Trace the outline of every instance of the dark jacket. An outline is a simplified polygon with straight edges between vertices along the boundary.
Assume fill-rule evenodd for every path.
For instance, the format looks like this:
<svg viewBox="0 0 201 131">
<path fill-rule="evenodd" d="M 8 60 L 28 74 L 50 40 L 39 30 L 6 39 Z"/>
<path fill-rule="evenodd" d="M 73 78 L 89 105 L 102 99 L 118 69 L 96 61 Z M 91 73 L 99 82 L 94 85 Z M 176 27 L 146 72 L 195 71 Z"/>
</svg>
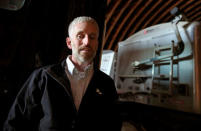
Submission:
<svg viewBox="0 0 201 131">
<path fill-rule="evenodd" d="M 16 98 L 4 126 L 4 131 L 85 131 L 110 131 L 120 130 L 121 125 L 119 117 L 115 104 L 117 100 L 117 95 L 113 80 L 108 76 L 99 70 L 95 68 L 94 74 L 90 83 L 83 98 L 78 111 L 77 111 L 73 101 L 71 90 L 70 83 L 64 70 L 66 62 L 64 60 L 61 64 L 50 66 L 45 67 L 35 70 L 28 79 L 19 93 Z"/>
</svg>

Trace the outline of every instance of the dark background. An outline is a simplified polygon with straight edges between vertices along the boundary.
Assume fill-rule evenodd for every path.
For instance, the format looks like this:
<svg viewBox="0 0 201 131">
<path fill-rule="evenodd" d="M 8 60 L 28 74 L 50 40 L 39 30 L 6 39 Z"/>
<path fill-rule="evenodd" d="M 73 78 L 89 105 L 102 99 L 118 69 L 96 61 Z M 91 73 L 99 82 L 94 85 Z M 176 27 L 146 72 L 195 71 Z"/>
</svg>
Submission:
<svg viewBox="0 0 201 131">
<path fill-rule="evenodd" d="M 67 55 L 71 52 L 65 46 L 65 39 L 67 35 L 67 27 L 69 23 L 75 16 L 86 15 L 94 17 L 99 23 L 101 33 L 99 41 L 102 44 L 102 36 L 104 29 L 105 16 L 107 5 L 106 0 L 30 0 L 26 0 L 25 5 L 19 10 L 15 11 L 11 11 L 3 9 L 0 9 L 0 78 L 0 125 L 1 128 L 7 116 L 7 114 L 20 88 L 32 71 L 38 67 L 60 62 Z M 201 130 L 201 119 L 200 115 L 176 111 L 129 102 L 119 102 L 117 109 L 120 110 L 122 120 L 131 122 L 133 124 L 137 127 L 139 131 L 143 130 L 142 126 L 148 131 L 180 131 Z M 99 62 L 101 47 L 100 43 L 97 57 L 94 65 L 98 66 Z"/>
<path fill-rule="evenodd" d="M 27 78 L 33 70 L 41 66 L 57 63 L 64 59 L 70 52 L 67 48 L 65 43 L 65 39 L 67 35 L 67 27 L 70 21 L 75 17 L 83 15 L 91 16 L 97 20 L 100 27 L 100 37 L 99 42 L 102 43 L 102 35 L 104 27 L 106 0 L 39 0 L 26 0 L 24 6 L 20 9 L 16 11 L 8 10 L 4 9 L 0 9 L 0 106 L 0 127 L 1 127 L 7 116 L 9 110 L 15 98 L 17 93 Z M 101 44 L 100 43 L 97 57 L 95 63 L 96 67 L 99 63 L 99 57 Z"/>
</svg>

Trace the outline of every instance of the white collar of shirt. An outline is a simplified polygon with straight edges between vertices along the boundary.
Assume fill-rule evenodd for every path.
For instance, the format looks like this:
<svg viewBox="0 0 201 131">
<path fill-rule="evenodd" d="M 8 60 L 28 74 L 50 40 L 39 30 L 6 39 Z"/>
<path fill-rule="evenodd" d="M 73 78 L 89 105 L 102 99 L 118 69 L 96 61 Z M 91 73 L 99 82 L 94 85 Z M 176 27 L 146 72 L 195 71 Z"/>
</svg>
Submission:
<svg viewBox="0 0 201 131">
<path fill-rule="evenodd" d="M 82 79 L 88 76 L 88 72 L 89 74 L 93 69 L 93 63 L 89 65 L 84 68 L 84 72 L 82 72 L 78 71 L 78 70 L 75 66 L 70 59 L 71 56 L 68 56 L 66 60 L 67 65 L 67 69 L 70 75 L 73 76 L 77 77 L 78 79 Z"/>
<path fill-rule="evenodd" d="M 66 63 L 68 68 L 67 68 L 69 73 L 72 75 L 73 75 L 73 71 L 75 67 L 73 63 L 72 62 L 69 57 L 71 56 L 68 56 L 66 60 Z"/>
</svg>

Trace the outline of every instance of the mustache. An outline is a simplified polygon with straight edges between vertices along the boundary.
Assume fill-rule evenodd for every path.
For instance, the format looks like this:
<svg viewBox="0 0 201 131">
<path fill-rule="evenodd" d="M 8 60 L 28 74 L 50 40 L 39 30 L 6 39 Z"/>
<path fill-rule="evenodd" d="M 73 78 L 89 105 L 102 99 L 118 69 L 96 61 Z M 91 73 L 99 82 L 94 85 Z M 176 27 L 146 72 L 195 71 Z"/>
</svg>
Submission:
<svg viewBox="0 0 201 131">
<path fill-rule="evenodd" d="M 85 46 L 78 48 L 81 50 L 90 49 L 91 51 L 92 47 L 90 46 Z"/>
</svg>

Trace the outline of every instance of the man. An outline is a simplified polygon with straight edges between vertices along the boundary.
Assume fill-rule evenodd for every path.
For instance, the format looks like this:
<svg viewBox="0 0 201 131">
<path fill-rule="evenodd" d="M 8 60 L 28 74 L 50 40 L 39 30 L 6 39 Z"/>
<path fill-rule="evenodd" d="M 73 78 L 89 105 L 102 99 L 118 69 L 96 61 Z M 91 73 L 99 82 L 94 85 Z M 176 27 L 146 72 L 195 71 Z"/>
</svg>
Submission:
<svg viewBox="0 0 201 131">
<path fill-rule="evenodd" d="M 5 123 L 4 130 L 7 131 L 39 131 L 84 131 L 82 130 L 91 131 L 105 131 L 109 130 L 113 131 L 120 130 L 121 124 L 115 104 L 117 100 L 117 95 L 113 80 L 108 76 L 93 66 L 93 61 L 95 57 L 98 46 L 99 27 L 97 23 L 93 18 L 83 16 L 74 19 L 70 24 L 68 29 L 69 37 L 66 38 L 67 47 L 72 50 L 72 55 L 69 55 L 61 64 L 48 66 L 35 70 L 25 83 L 23 87 L 17 96 Z"/>
</svg>

